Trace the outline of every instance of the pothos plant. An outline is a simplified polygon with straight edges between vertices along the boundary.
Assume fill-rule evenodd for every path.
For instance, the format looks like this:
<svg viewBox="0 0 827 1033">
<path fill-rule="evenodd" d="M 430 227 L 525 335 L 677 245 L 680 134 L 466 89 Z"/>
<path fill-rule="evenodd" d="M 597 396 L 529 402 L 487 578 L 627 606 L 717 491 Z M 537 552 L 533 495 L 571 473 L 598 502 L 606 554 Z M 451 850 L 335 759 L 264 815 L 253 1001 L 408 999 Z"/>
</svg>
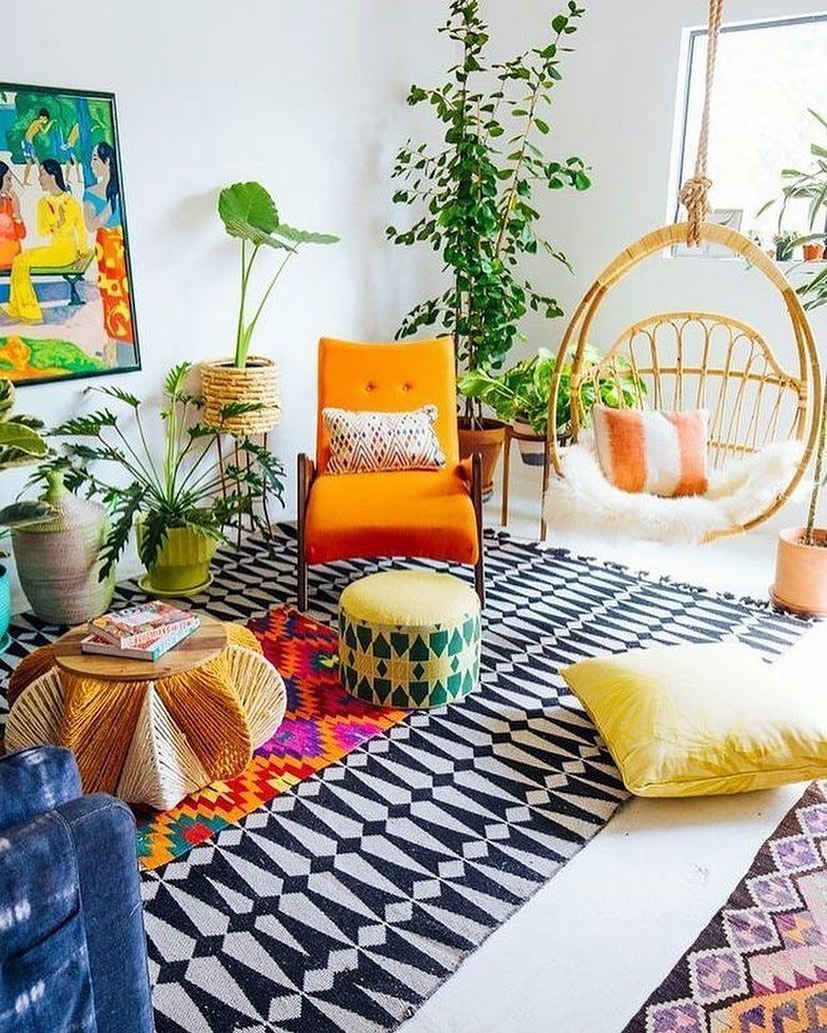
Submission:
<svg viewBox="0 0 827 1033">
<path fill-rule="evenodd" d="M 521 421 L 529 425 L 536 435 L 544 437 L 547 431 L 550 388 L 558 357 L 548 349 L 540 348 L 536 354 L 497 374 L 482 370 L 469 371 L 461 379 L 458 386 L 463 394 L 489 405 L 499 418 L 507 422 Z M 645 386 L 624 363 L 618 374 L 581 379 L 578 414 L 586 417 L 597 403 L 614 408 L 633 408 Z M 570 365 L 565 365 L 557 394 L 556 425 L 561 441 L 570 438 L 572 393 Z M 601 358 L 596 350 L 589 348 L 585 354 L 586 368 L 594 367 Z"/>
<path fill-rule="evenodd" d="M 559 160 L 549 157 L 541 143 L 550 133 L 547 111 L 562 76 L 559 63 L 585 9 L 570 0 L 566 12 L 551 19 L 549 40 L 504 62 L 488 64 L 489 28 L 480 16 L 478 0 L 451 0 L 449 21 L 438 30 L 461 48 L 460 61 L 448 70 L 446 83 L 436 88 L 410 87 L 408 105 L 429 104 L 442 129 L 442 143 L 435 147 L 408 141 L 398 152 L 392 175 L 400 184 L 393 196 L 394 202 L 414 207 L 419 214 L 411 228 L 387 227 L 387 238 L 399 245 L 426 244 L 441 255 L 452 282 L 441 295 L 418 303 L 404 318 L 397 337 L 409 337 L 424 327 L 437 326 L 455 338 L 459 371 L 499 369 L 518 336 L 520 320 L 531 309 L 553 319 L 563 313 L 557 300 L 535 288 L 518 267 L 523 256 L 543 251 L 555 261 L 568 266 L 564 253 L 536 232 L 540 214 L 534 198 L 535 190 L 588 189 L 590 181 L 584 161 L 576 156 Z M 468 396 L 464 414 L 477 424 L 481 415 L 481 401 Z"/>
<path fill-rule="evenodd" d="M 160 416 L 163 427 L 163 447 L 160 456 L 150 447 L 144 420 L 144 404 L 134 395 L 118 387 L 87 388 L 117 401 L 133 415 L 135 434 L 132 440 L 124 427 L 123 417 L 106 408 L 70 419 L 50 432 L 54 436 L 76 439 L 65 443 L 60 461 L 68 488 L 98 496 L 110 507 L 112 526 L 102 550 L 101 581 L 107 577 L 126 545 L 137 517 L 143 522 L 139 556 L 147 569 L 153 565 L 172 528 L 183 528 L 216 541 L 223 541 L 229 528 L 241 529 L 242 523 L 266 533 L 270 525 L 258 510 L 270 497 L 283 501 L 283 470 L 278 460 L 265 448 L 246 437 L 234 437 L 232 457 L 221 464 L 222 427 L 207 426 L 196 418 L 202 401 L 185 388 L 191 364 L 184 362 L 174 367 L 165 378 Z M 89 465 L 99 463 L 117 467 L 126 475 L 126 483 L 112 483 Z M 257 403 L 229 403 L 221 412 L 222 420 L 256 410 Z"/>
</svg>

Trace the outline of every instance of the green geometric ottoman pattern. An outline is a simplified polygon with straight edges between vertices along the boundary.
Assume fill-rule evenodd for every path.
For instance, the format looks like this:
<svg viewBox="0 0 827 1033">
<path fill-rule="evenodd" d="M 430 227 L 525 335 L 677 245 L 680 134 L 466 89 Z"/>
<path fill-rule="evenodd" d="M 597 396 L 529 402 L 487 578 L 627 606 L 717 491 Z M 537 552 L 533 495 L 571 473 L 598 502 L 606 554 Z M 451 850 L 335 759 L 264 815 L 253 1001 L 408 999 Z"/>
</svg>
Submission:
<svg viewBox="0 0 827 1033">
<path fill-rule="evenodd" d="M 460 699 L 473 690 L 479 679 L 481 639 L 481 617 L 478 596 L 466 584 L 453 576 L 425 571 L 388 571 L 366 577 L 348 586 L 342 594 L 339 605 L 339 647 L 341 684 L 351 695 L 374 704 L 407 709 L 437 707 Z"/>
</svg>

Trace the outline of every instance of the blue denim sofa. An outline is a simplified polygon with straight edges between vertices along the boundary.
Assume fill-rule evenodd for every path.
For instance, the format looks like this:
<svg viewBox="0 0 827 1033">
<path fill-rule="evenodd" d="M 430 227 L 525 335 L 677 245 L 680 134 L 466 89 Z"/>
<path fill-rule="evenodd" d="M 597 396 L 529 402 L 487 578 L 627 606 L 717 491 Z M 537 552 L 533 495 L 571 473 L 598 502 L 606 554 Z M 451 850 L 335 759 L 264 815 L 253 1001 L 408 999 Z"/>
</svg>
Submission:
<svg viewBox="0 0 827 1033">
<path fill-rule="evenodd" d="M 135 847 L 135 822 L 127 806 L 106 795 L 83 796 L 78 771 L 70 751 L 49 746 L 25 750 L 0 759 L 0 1033 L 153 1033 L 153 1023 Z"/>
</svg>

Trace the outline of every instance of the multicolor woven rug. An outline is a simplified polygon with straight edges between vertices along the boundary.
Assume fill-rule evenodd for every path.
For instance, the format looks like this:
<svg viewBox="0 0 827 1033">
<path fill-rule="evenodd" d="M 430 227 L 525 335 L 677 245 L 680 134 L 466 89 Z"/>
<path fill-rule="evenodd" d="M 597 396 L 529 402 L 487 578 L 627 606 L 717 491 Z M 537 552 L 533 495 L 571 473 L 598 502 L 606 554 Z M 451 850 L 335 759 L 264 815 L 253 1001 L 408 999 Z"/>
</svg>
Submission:
<svg viewBox="0 0 827 1033">
<path fill-rule="evenodd" d="M 143 875 L 142 888 L 158 1033 L 379 1033 L 396 1028 L 499 926 L 601 830 L 627 794 L 593 726 L 558 674 L 561 666 L 581 658 L 655 643 L 706 642 L 735 637 L 770 659 L 788 647 L 809 625 L 774 612 L 768 606 L 651 578 L 500 534 L 486 540 L 488 602 L 484 620 L 481 686 L 460 705 L 412 714 L 173 860 Z M 192 604 L 224 620 L 247 621 L 295 599 L 295 528 L 284 525 L 273 547 L 253 540 L 218 554 L 213 585 Z M 354 577 L 381 569 L 410 565 L 446 570 L 470 580 L 470 569 L 435 563 L 343 562 L 310 569 L 312 616 L 333 627 L 339 593 Z M 61 631 L 28 615 L 15 619 L 7 664 Z M 142 598 L 136 584 L 117 589 L 121 601 Z"/>
<path fill-rule="evenodd" d="M 283 676 L 287 692 L 287 708 L 284 721 L 273 737 L 258 750 L 243 773 L 225 782 L 217 782 L 182 801 L 176 808 L 138 820 L 138 850 L 142 866 L 149 871 L 179 856 L 249 814 L 299 782 L 337 760 L 408 716 L 405 710 L 376 708 L 353 698 L 339 686 L 336 631 L 286 608 L 279 608 L 249 623 L 266 655 Z"/>
<path fill-rule="evenodd" d="M 827 1025 L 827 783 L 813 783 L 759 851 L 746 876 L 681 961 L 626 1028 L 625 1033 L 825 1033 Z"/>
</svg>

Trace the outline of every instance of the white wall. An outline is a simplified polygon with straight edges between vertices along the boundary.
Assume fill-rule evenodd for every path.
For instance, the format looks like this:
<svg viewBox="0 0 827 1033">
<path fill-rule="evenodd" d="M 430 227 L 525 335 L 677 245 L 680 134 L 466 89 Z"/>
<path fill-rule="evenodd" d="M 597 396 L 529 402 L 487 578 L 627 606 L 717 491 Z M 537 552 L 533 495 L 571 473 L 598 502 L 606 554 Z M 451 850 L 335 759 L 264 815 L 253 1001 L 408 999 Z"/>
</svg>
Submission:
<svg viewBox="0 0 827 1033">
<path fill-rule="evenodd" d="M 292 470 L 296 451 L 313 446 L 316 343 L 321 334 L 378 340 L 392 335 L 404 310 L 439 281 L 439 262 L 428 249 L 395 248 L 384 241 L 384 226 L 400 216 L 391 204 L 389 174 L 395 150 L 409 132 L 418 137 L 429 127 L 427 113 L 403 104 L 409 82 L 438 83 L 452 58 L 450 45 L 435 33 L 448 8 L 443 0 L 316 0 L 299 4 L 247 0 L 231 9 L 216 0 L 150 0 L 130 5 L 74 0 L 60 15 L 60 44 L 44 51 L 42 25 L 54 20 L 54 4 L 41 0 L 4 8 L 3 80 L 114 91 L 117 99 L 143 372 L 110 379 L 145 397 L 157 396 L 162 373 L 172 362 L 230 353 L 237 292 L 237 253 L 213 211 L 219 187 L 237 179 L 257 178 L 271 189 L 285 218 L 297 225 L 340 233 L 341 245 L 307 250 L 294 262 L 260 325 L 256 349 L 282 361 L 285 418 L 273 441 L 290 474 L 288 513 L 293 509 Z M 586 0 L 588 12 L 564 70 L 549 148 L 561 157 L 578 152 L 594 166 L 594 188 L 583 195 L 555 195 L 543 201 L 549 234 L 569 253 L 575 276 L 550 262 L 536 264 L 537 285 L 557 292 L 568 312 L 595 273 L 625 244 L 663 221 L 666 210 L 681 29 L 704 21 L 706 4 L 697 0 Z M 701 305 L 743 315 L 778 343 L 778 311 L 740 263 L 655 259 L 614 300 L 597 329 L 607 344 L 613 332 L 651 310 Z M 534 0 L 487 1 L 483 7 L 502 57 L 543 39 L 550 17 L 565 5 Z M 88 404 L 81 383 L 23 388 L 19 408 L 42 415 L 51 425 Z M 729 0 L 726 17 L 736 20 L 823 9 L 815 0 Z M 529 322 L 530 346 L 558 343 L 564 323 Z M 4 497 L 21 481 L 5 474 Z M 823 335 L 827 319 L 821 314 L 813 322 Z"/>
<path fill-rule="evenodd" d="M 102 5 L 96 0 L 75 0 L 60 13 L 60 44 L 44 48 L 43 25 L 55 21 L 55 6 L 43 0 L 4 7 L 4 81 L 113 91 L 116 95 L 143 371 L 102 380 L 26 387 L 19 391 L 19 410 L 41 415 L 51 426 L 96 401 L 83 395 L 86 384 L 120 383 L 141 397 L 157 398 L 163 372 L 174 362 L 215 357 L 232 353 L 237 297 L 237 246 L 225 234 L 214 208 L 219 187 L 238 180 L 258 179 L 272 191 L 284 219 L 297 226 L 339 233 L 340 245 L 307 249 L 291 263 L 259 325 L 254 350 L 281 360 L 284 416 L 272 444 L 288 469 L 288 514 L 293 510 L 295 454 L 314 446 L 316 341 L 324 334 L 362 339 L 391 338 L 402 315 L 439 271 L 429 254 L 387 244 L 383 230 L 395 215 L 389 173 L 396 149 L 422 118 L 404 104 L 410 80 L 436 78 L 451 60 L 451 46 L 433 31 L 445 16 L 443 0 L 319 0 L 298 4 L 248 0 L 233 7 L 217 0 L 144 0 L 140 3 Z M 3 497 L 8 498 L 24 480 L 24 475 L 4 474 Z"/>
</svg>

